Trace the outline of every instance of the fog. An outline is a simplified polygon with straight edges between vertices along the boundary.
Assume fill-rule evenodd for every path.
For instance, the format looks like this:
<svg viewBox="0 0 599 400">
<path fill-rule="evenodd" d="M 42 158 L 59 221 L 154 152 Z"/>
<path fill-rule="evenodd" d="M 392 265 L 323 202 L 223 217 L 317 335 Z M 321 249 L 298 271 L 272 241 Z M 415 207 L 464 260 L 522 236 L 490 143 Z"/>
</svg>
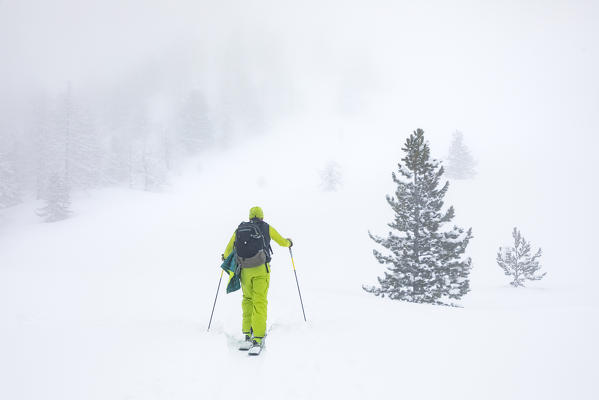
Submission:
<svg viewBox="0 0 599 400">
<path fill-rule="evenodd" d="M 0 399 L 300 398 L 599 399 L 595 380 L 599 337 L 596 244 L 599 219 L 596 158 L 599 126 L 599 1 L 372 1 L 0 0 Z M 426 304 L 376 297 L 364 290 L 388 270 L 373 257 L 373 249 L 382 250 L 367 234 L 385 236 L 395 215 L 384 197 L 398 189 L 390 176 L 402 158 L 407 137 L 421 127 L 434 157 L 443 161 L 449 186 L 443 207 L 455 206 L 455 224 L 474 234 L 460 263 L 447 263 L 447 247 L 457 255 L 455 238 L 446 240 L 431 270 L 428 254 L 416 263 L 432 284 L 427 294 L 455 298 L 456 285 L 471 289 L 459 302 Z M 239 352 L 241 290 L 225 295 L 226 276 L 219 267 L 225 246 L 250 207 L 258 205 L 283 237 L 293 237 L 293 254 L 276 245 L 266 284 L 268 295 L 267 343 L 258 359 Z M 511 246 L 514 226 L 543 254 L 540 259 L 542 279 L 514 289 L 495 260 L 500 246 Z M 455 173 L 456 137 L 462 137 L 471 159 L 465 177 Z M 415 293 L 421 278 L 403 286 Z M 394 272 L 397 279 L 412 275 Z"/>
<path fill-rule="evenodd" d="M 393 191 L 389 175 L 399 160 L 402 142 L 415 128 L 424 128 L 435 157 L 445 158 L 453 131 L 460 130 L 478 163 L 478 176 L 461 195 L 477 215 L 495 215 L 493 226 L 473 226 L 475 232 L 491 231 L 508 239 L 511 227 L 518 224 L 538 244 L 560 254 L 554 264 L 573 263 L 591 274 L 596 264 L 590 253 L 597 221 L 594 155 L 597 143 L 599 94 L 598 2 L 576 1 L 477 3 L 473 2 L 447 2 L 337 1 L 292 2 L 190 1 L 0 1 L 0 152 L 14 161 L 21 202 L 41 197 L 50 170 L 60 168 L 62 161 L 43 141 L 60 131 L 61 116 L 70 115 L 85 134 L 77 140 L 94 142 L 93 158 L 86 152 L 73 155 L 72 165 L 81 165 L 80 180 L 70 185 L 76 190 L 114 186 L 161 191 L 188 167 L 219 175 L 201 160 L 208 154 L 215 156 L 257 142 L 288 171 L 287 179 L 299 178 L 333 160 L 341 163 L 347 179 L 365 184 L 375 179 L 381 183 L 362 197 L 365 208 L 385 208 L 384 195 Z M 184 132 L 209 125 L 209 135 L 189 138 Z M 306 153 L 317 147 L 321 155 L 317 165 L 311 165 Z M 491 254 L 499 243 L 488 241 L 483 250 Z"/>
</svg>

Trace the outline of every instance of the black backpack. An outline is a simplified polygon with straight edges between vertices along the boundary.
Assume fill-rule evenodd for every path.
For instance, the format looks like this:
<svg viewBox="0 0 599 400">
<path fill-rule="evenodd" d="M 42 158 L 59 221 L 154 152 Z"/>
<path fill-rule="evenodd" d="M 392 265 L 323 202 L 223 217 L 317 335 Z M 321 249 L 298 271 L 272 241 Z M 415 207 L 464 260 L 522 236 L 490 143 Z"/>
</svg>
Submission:
<svg viewBox="0 0 599 400">
<path fill-rule="evenodd" d="M 236 233 L 235 248 L 237 253 L 238 263 L 244 268 L 250 268 L 259 266 L 269 261 L 269 247 L 266 239 L 258 223 L 253 221 L 243 222 L 238 226 Z"/>
</svg>

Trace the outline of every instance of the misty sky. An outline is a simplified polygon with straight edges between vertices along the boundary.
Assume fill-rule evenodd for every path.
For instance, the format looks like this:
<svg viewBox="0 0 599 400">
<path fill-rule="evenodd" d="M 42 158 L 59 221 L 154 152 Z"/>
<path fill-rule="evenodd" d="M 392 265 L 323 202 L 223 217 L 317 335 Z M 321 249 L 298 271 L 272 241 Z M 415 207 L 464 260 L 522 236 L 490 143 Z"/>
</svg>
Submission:
<svg viewBox="0 0 599 400">
<path fill-rule="evenodd" d="M 597 398 L 597 319 L 599 267 L 597 262 L 599 106 L 599 0 L 412 1 L 383 0 L 0 0 L 0 398 L 213 398 L 255 395 L 261 398 L 385 397 L 398 391 L 411 398 L 499 398 Z M 440 229 L 473 228 L 465 256 L 472 259 L 471 292 L 463 298 L 465 308 L 416 306 L 373 298 L 361 286 L 375 284 L 386 268 L 373 257 L 374 243 L 368 235 L 387 236 L 394 213 L 385 198 L 398 188 L 390 176 L 403 156 L 405 139 L 418 128 L 423 129 L 433 157 L 445 162 L 454 132 L 459 131 L 477 163 L 475 179 L 450 180 L 443 208 L 455 207 L 455 218 Z M 251 385 L 231 385 L 227 375 L 249 372 L 234 344 L 240 321 L 239 296 L 225 294 L 218 277 L 222 253 L 238 223 L 255 204 L 263 207 L 266 220 L 294 242 L 292 264 L 286 249 L 275 246 L 269 304 L 269 353 L 258 367 L 268 378 Z M 495 259 L 500 246 L 511 246 L 514 226 L 535 249 L 542 248 L 541 271 L 548 276 L 524 289 L 513 289 Z M 337 191 L 323 191 L 323 171 L 332 164 L 340 171 Z M 308 324 L 302 320 L 297 296 L 300 286 Z"/>
<path fill-rule="evenodd" d="M 599 95 L 599 1 L 428 2 L 364 1 L 249 1 L 63 1 L 0 0 L 0 126 L 19 126 L 20 112 L 38 92 L 59 93 L 70 81 L 77 92 L 98 102 L 129 97 L 129 103 L 148 102 L 157 119 L 169 114 L 169 99 L 190 88 L 201 88 L 211 102 L 223 101 L 222 95 L 249 87 L 259 94 L 267 123 L 260 127 L 279 137 L 292 133 L 269 121 L 286 120 L 288 126 L 300 120 L 304 131 L 293 133 L 294 141 L 340 134 L 322 121 L 333 119 L 358 126 L 346 138 L 372 141 L 372 152 L 391 137 L 398 144 L 412 131 L 421 126 L 437 144 L 435 156 L 443 156 L 454 130 L 461 130 L 479 163 L 479 170 L 489 177 L 504 176 L 505 197 L 520 200 L 529 208 L 540 206 L 556 211 L 568 208 L 569 217 L 563 219 L 564 225 L 590 242 L 590 226 L 597 220 L 596 212 L 589 213 L 597 195 L 594 158 L 597 146 Z M 519 197 L 517 188 L 528 186 L 525 195 Z"/>
<path fill-rule="evenodd" d="M 264 93 L 264 102 L 276 108 L 284 104 L 290 109 L 325 114 L 339 110 L 339 98 L 348 92 L 359 99 L 348 106 L 351 112 L 375 111 L 412 129 L 419 125 L 430 130 L 459 130 L 478 136 L 483 147 L 489 136 L 503 135 L 508 143 L 532 138 L 555 141 L 564 130 L 591 145 L 598 127 L 596 113 L 599 102 L 599 64 L 598 27 L 599 7 L 597 2 L 548 1 L 540 2 L 460 2 L 449 5 L 444 2 L 405 3 L 388 1 L 348 2 L 323 1 L 302 3 L 273 1 L 57 1 L 1 0 L 0 5 L 0 83 L 5 105 L 26 102 L 30 92 L 63 90 L 68 80 L 81 91 L 107 90 L 134 84 L 161 93 L 197 85 L 216 98 L 226 85 L 236 85 L 234 77 L 241 74 Z"/>
<path fill-rule="evenodd" d="M 593 72 L 598 68 L 596 19 L 599 11 L 596 2 L 549 1 L 543 2 L 504 2 L 500 5 L 459 2 L 449 5 L 444 2 L 427 2 L 417 5 L 392 1 L 346 2 L 324 1 L 302 3 L 273 1 L 242 2 L 238 1 L 54 1 L 0 1 L 0 46 L 3 62 L 2 84 L 11 87 L 60 86 L 66 79 L 85 86 L 110 84 L 150 63 L 162 65 L 157 71 L 164 73 L 171 58 L 188 65 L 179 68 L 202 68 L 208 71 L 231 51 L 252 53 L 251 62 L 236 67 L 246 68 L 257 75 L 281 74 L 299 86 L 331 83 L 341 75 L 381 90 L 392 88 L 410 93 L 421 92 L 424 98 L 433 91 L 437 101 L 449 101 L 464 106 L 473 104 L 471 98 L 484 93 L 489 102 L 509 97 L 561 95 L 576 95 L 587 101 L 597 100 L 589 89 L 597 84 Z"/>
</svg>

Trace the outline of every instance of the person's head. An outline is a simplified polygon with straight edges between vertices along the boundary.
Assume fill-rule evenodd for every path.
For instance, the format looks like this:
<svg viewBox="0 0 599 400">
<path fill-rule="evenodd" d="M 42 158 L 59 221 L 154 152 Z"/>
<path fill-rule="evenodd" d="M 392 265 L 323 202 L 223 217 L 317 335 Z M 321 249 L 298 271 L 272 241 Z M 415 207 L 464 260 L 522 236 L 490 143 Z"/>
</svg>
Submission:
<svg viewBox="0 0 599 400">
<path fill-rule="evenodd" d="M 260 207 L 256 206 L 250 209 L 249 215 L 249 219 L 251 220 L 255 218 L 257 218 L 261 220 L 265 219 L 264 218 L 263 210 Z"/>
</svg>

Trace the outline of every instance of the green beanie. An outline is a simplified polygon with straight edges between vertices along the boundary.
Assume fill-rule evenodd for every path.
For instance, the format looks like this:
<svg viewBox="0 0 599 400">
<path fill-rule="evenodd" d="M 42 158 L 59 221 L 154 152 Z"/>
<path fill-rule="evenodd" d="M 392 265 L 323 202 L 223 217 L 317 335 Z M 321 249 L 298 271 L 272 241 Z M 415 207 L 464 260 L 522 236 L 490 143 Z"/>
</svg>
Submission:
<svg viewBox="0 0 599 400">
<path fill-rule="evenodd" d="M 264 218 L 263 210 L 260 207 L 256 206 L 250 209 L 249 215 L 249 219 L 257 218 L 262 219 Z"/>
</svg>

